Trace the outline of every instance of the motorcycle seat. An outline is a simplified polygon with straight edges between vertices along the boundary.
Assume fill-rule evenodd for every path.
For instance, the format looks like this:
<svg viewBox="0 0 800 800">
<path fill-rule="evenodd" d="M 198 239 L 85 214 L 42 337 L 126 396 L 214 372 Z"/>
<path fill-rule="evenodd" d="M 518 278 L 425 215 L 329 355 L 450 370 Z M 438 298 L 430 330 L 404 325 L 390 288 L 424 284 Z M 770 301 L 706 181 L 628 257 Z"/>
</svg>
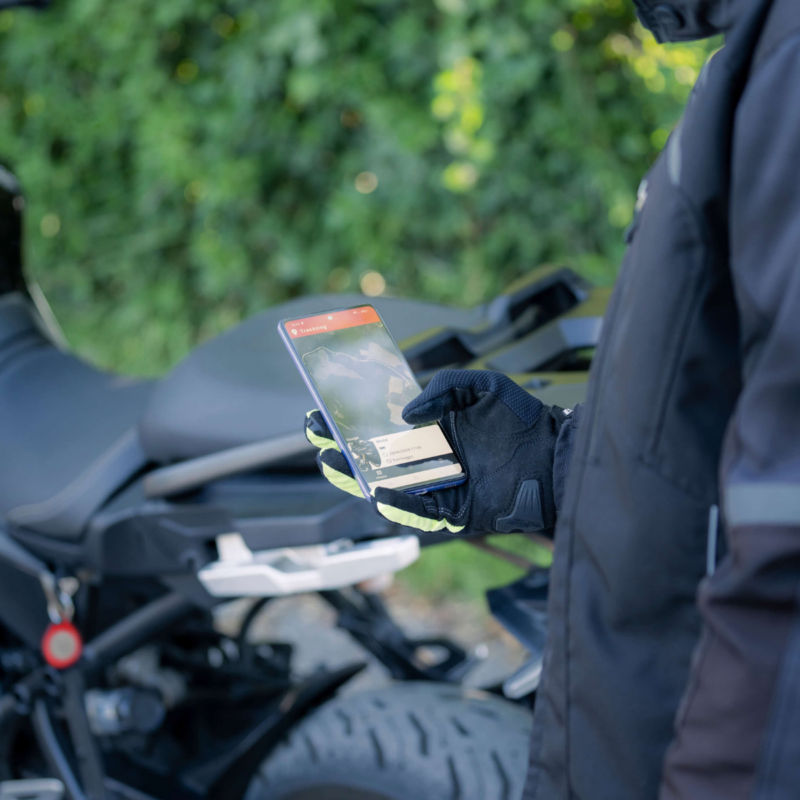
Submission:
<svg viewBox="0 0 800 800">
<path fill-rule="evenodd" d="M 419 301 L 391 298 L 366 298 L 360 295 L 322 295 L 297 299 L 262 312 L 195 349 L 154 389 L 140 423 L 141 441 L 150 460 L 166 464 L 200 457 L 243 445 L 265 441 L 301 431 L 305 414 L 314 405 L 311 397 L 277 333 L 277 326 L 281 319 L 372 302 L 385 318 L 388 327 L 398 341 L 436 327 L 446 326 L 467 330 L 479 321 L 479 311 L 457 309 Z"/>
<path fill-rule="evenodd" d="M 53 343 L 32 303 L 19 292 L 0 297 L 0 515 L 9 524 L 59 538 L 78 538 L 94 511 L 147 463 L 139 439 L 136 423 L 153 384 L 125 379 L 100 371 Z"/>
</svg>

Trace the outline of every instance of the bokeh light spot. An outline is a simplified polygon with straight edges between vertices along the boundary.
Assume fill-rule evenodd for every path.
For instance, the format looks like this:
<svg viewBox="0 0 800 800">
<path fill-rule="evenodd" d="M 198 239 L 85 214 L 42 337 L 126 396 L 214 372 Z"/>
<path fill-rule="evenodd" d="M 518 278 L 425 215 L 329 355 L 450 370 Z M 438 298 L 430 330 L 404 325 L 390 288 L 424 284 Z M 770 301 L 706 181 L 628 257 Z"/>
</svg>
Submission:
<svg viewBox="0 0 800 800">
<path fill-rule="evenodd" d="M 461 125 L 464 131 L 468 133 L 474 133 L 480 128 L 483 123 L 483 110 L 479 103 L 469 103 L 462 109 L 461 116 Z"/>
<path fill-rule="evenodd" d="M 634 47 L 633 43 L 629 37 L 621 33 L 616 33 L 609 37 L 607 40 L 608 45 L 615 54 L 619 56 L 624 56 L 629 55 L 634 52 Z"/>
<path fill-rule="evenodd" d="M 660 127 L 651 134 L 651 141 L 654 147 L 659 150 L 663 149 L 667 142 L 669 137 L 669 131 Z"/>
<path fill-rule="evenodd" d="M 574 36 L 568 30 L 562 29 L 554 33 L 551 38 L 551 44 L 554 49 L 560 52 L 564 52 L 568 51 L 573 47 L 575 40 Z"/>
<path fill-rule="evenodd" d="M 213 19 L 211 25 L 212 29 L 222 38 L 229 39 L 233 35 L 235 28 L 235 20 L 229 14 L 219 13 Z"/>
<path fill-rule="evenodd" d="M 25 99 L 24 104 L 24 108 L 25 114 L 29 117 L 40 115 L 45 110 L 45 100 L 40 94 L 32 94 Z"/>
<path fill-rule="evenodd" d="M 446 188 L 453 192 L 459 193 L 468 191 L 475 186 L 478 176 L 477 168 L 472 163 L 456 162 L 448 166 L 443 173 L 443 182 Z"/>
<path fill-rule="evenodd" d="M 206 195 L 206 190 L 202 181 L 194 180 L 186 186 L 184 194 L 187 201 L 191 203 L 196 203 Z"/>
<path fill-rule="evenodd" d="M 385 290 L 386 286 L 386 282 L 383 276 L 379 273 L 375 271 L 368 271 L 362 275 L 360 283 L 361 291 L 368 296 L 380 296 Z"/>
<path fill-rule="evenodd" d="M 61 228 L 61 224 L 60 217 L 54 213 L 48 213 L 41 219 L 40 226 L 40 230 L 43 236 L 47 238 L 53 238 L 58 234 Z"/>
<path fill-rule="evenodd" d="M 375 191 L 378 186 L 378 178 L 373 172 L 363 172 L 356 176 L 354 183 L 357 191 L 363 194 L 369 194 Z"/>
<path fill-rule="evenodd" d="M 650 91 L 657 94 L 663 92 L 666 87 L 666 80 L 663 74 L 659 70 L 656 74 L 648 78 L 645 82 Z"/>
<path fill-rule="evenodd" d="M 572 18 L 572 23 L 577 30 L 588 30 L 594 26 L 594 17 L 588 10 L 582 9 L 575 13 Z"/>
<path fill-rule="evenodd" d="M 176 76 L 181 83 L 190 83 L 197 77 L 199 70 L 198 65 L 192 59 L 185 59 L 179 63 L 176 69 Z"/>
<path fill-rule="evenodd" d="M 435 0 L 437 7 L 443 12 L 455 15 L 465 14 L 468 9 L 465 0 Z"/>
<path fill-rule="evenodd" d="M 456 100 L 450 95 L 439 95 L 432 101 L 431 108 L 432 112 L 435 117 L 441 120 L 446 120 L 453 116 L 456 110 Z"/>
<path fill-rule="evenodd" d="M 622 192 L 616 199 L 614 203 L 609 210 L 608 215 L 609 222 L 616 228 L 624 228 L 628 226 L 632 220 L 634 207 L 634 201 L 632 197 Z"/>
<path fill-rule="evenodd" d="M 327 283 L 330 289 L 337 292 L 345 290 L 350 285 L 352 278 L 350 271 L 343 267 L 335 268 L 329 273 Z"/>
</svg>

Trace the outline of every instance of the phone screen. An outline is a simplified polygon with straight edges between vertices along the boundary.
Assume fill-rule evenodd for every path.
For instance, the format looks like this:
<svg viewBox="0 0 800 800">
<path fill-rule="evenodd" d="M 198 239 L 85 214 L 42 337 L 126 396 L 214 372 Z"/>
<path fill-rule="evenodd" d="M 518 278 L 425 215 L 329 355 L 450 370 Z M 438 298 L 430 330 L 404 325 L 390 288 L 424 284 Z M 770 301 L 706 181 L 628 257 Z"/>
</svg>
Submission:
<svg viewBox="0 0 800 800">
<path fill-rule="evenodd" d="M 348 448 L 350 456 L 371 491 L 379 486 L 401 490 L 454 482 L 463 476 L 463 469 L 438 423 L 416 426 L 409 425 L 402 420 L 402 409 L 422 391 L 404 357 L 373 307 L 369 305 L 283 322 L 286 335 Z"/>
</svg>

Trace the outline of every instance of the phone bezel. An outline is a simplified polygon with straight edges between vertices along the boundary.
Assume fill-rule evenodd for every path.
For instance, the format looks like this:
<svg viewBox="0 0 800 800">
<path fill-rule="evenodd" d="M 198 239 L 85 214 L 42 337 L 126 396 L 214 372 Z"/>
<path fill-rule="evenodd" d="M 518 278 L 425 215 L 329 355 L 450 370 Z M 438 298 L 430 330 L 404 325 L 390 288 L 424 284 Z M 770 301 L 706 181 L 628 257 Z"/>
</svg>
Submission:
<svg viewBox="0 0 800 800">
<path fill-rule="evenodd" d="M 333 435 L 334 439 L 345 457 L 366 499 L 372 500 L 372 495 L 366 480 L 352 458 L 343 436 L 331 416 L 314 382 L 293 345 L 293 341 L 285 329 L 287 323 L 309 317 L 369 307 L 374 310 L 385 330 L 408 367 L 411 374 L 413 373 L 403 353 L 378 309 L 370 303 L 362 303 L 354 306 L 332 308 L 280 320 L 278 324 L 278 332 L 303 380 L 317 404 L 321 413 Z M 409 494 L 416 495 L 460 485 L 466 481 L 467 474 L 455 448 L 441 425 L 437 423 L 451 447 L 461 469 L 461 474 L 445 480 L 417 484 L 396 490 Z"/>
</svg>

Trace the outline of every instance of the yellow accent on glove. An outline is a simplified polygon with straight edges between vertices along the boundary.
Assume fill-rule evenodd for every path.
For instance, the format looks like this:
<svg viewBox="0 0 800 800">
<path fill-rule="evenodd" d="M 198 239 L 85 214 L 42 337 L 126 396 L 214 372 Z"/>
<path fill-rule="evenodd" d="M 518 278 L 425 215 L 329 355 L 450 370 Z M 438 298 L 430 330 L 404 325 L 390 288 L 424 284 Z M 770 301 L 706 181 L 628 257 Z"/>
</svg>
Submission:
<svg viewBox="0 0 800 800">
<path fill-rule="evenodd" d="M 340 451 L 339 447 L 335 440 L 332 438 L 321 437 L 314 433 L 306 426 L 305 429 L 305 434 L 308 441 L 314 446 L 320 450 L 333 449 Z M 309 418 L 318 409 L 313 409 L 307 413 L 306 417 Z"/>
<path fill-rule="evenodd" d="M 458 533 L 464 530 L 464 526 L 458 526 L 454 525 L 444 518 L 439 520 L 423 517 L 397 508 L 389 505 L 378 502 L 377 509 L 380 514 L 390 521 L 404 526 L 411 527 L 426 532 L 434 532 L 446 529 L 452 533 Z"/>
<path fill-rule="evenodd" d="M 360 498 L 364 497 L 363 492 L 355 478 L 349 477 L 325 464 L 324 462 L 319 462 L 324 476 L 331 484 L 337 488 Z"/>
</svg>

